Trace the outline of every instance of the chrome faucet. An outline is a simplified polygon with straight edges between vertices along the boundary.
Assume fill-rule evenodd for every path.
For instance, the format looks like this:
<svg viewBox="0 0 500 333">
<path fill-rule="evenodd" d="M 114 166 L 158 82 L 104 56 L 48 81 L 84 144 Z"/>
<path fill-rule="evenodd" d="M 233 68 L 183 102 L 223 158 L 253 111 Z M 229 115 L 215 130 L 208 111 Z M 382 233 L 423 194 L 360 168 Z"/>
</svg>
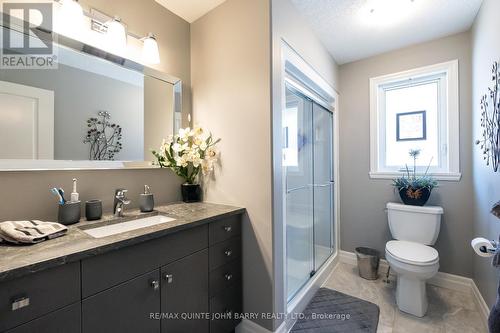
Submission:
<svg viewBox="0 0 500 333">
<path fill-rule="evenodd" d="M 118 189 L 115 191 L 114 204 L 113 213 L 115 217 L 123 217 L 124 213 L 125 206 L 131 203 L 131 201 L 130 200 L 126 198 L 126 193 L 129 191 L 125 189 Z"/>
</svg>

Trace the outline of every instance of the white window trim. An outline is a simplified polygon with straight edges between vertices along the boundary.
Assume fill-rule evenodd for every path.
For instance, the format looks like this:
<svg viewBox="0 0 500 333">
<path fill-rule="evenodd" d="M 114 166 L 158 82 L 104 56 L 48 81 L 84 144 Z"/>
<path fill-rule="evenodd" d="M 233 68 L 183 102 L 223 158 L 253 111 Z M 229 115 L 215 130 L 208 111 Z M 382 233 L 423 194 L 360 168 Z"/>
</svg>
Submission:
<svg viewBox="0 0 500 333">
<path fill-rule="evenodd" d="M 448 147 L 447 151 L 448 155 L 449 171 L 445 173 L 429 173 L 438 180 L 451 181 L 457 181 L 461 180 L 459 151 L 460 147 L 459 126 L 459 63 L 457 59 L 452 61 L 446 62 L 373 78 L 370 79 L 370 169 L 369 176 L 373 179 L 393 179 L 401 176 L 404 172 L 389 172 L 379 170 L 379 156 L 380 158 L 379 143 L 380 136 L 379 129 L 379 87 L 394 81 L 407 79 L 408 77 L 417 78 L 434 74 L 446 73 L 447 77 L 448 107 L 447 113 L 448 123 Z"/>
</svg>

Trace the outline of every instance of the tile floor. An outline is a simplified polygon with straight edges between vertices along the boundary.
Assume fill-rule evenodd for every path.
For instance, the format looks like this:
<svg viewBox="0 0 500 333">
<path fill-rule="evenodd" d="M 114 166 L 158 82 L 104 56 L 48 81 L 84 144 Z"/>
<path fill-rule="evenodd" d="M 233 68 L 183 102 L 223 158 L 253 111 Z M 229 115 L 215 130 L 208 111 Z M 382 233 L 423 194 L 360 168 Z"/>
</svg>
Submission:
<svg viewBox="0 0 500 333">
<path fill-rule="evenodd" d="M 456 333 L 487 333 L 486 327 L 482 320 L 472 294 L 465 293 L 433 286 L 428 286 L 429 309 L 427 315 L 423 318 L 419 318 L 400 312 L 397 307 L 395 300 L 395 280 L 393 276 L 389 284 L 383 282 L 381 277 L 375 281 L 369 281 L 359 277 L 356 266 L 340 262 L 324 286 L 377 304 L 380 310 L 378 333 Z"/>
</svg>

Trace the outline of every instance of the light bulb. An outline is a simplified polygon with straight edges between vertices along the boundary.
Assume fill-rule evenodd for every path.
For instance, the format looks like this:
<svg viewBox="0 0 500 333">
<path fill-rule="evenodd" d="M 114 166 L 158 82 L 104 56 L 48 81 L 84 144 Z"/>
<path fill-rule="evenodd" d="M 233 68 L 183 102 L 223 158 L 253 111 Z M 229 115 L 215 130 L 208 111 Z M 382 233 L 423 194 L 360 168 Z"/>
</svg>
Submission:
<svg viewBox="0 0 500 333">
<path fill-rule="evenodd" d="M 125 26 L 121 22 L 120 17 L 116 17 L 107 24 L 107 37 L 110 44 L 111 49 L 113 52 L 122 53 L 126 49 L 127 41 L 127 35 Z"/>
<path fill-rule="evenodd" d="M 144 62 L 150 64 L 159 64 L 160 62 L 160 58 L 158 44 L 155 37 L 152 33 L 149 33 L 148 36 L 143 39 L 143 44 L 142 57 Z"/>
<path fill-rule="evenodd" d="M 61 0 L 59 9 L 56 21 L 56 31 L 61 34 L 76 39 L 80 39 L 82 33 L 84 29 L 84 14 L 83 10 L 81 6 L 77 0 Z"/>
</svg>

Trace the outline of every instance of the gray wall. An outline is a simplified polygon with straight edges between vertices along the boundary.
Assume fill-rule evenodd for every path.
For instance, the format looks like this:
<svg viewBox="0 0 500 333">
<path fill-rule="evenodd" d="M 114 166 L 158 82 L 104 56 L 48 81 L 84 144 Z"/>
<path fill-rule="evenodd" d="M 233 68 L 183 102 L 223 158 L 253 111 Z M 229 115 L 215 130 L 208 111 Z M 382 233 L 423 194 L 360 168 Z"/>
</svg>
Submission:
<svg viewBox="0 0 500 333">
<path fill-rule="evenodd" d="M 498 35 L 500 28 L 500 21 L 498 17 L 500 10 L 500 0 L 485 0 L 472 30 L 473 67 L 473 127 L 474 139 L 481 139 L 480 114 L 480 97 L 487 92 L 487 87 L 491 87 L 491 66 L 493 62 L 500 60 L 500 39 Z M 500 173 L 494 173 L 492 168 L 486 166 L 480 148 L 475 146 L 473 153 L 474 198 L 475 206 L 473 219 L 474 223 L 474 237 L 479 236 L 491 239 L 497 239 L 500 232 L 500 220 L 489 213 L 493 204 L 500 200 Z M 498 281 L 498 271 L 491 266 L 491 260 L 474 255 L 474 279 L 484 298 L 489 305 L 493 304 L 495 300 Z"/>
<path fill-rule="evenodd" d="M 290 0 L 272 0 L 272 26 L 273 48 L 273 66 L 276 70 L 277 65 L 276 61 L 280 59 L 279 55 L 280 51 L 279 43 L 283 40 L 288 44 L 311 66 L 334 88 L 337 88 L 339 83 L 339 69 L 334 59 L 313 31 L 306 20 Z M 275 78 L 279 80 L 278 73 L 273 73 Z M 274 95 L 274 100 L 278 97 Z"/>
<path fill-rule="evenodd" d="M 270 67 L 270 0 L 229 0 L 191 24 L 192 83 L 194 123 L 210 129 L 215 136 L 222 138 L 219 147 L 221 154 L 221 163 L 216 174 L 215 181 L 211 182 L 206 195 L 206 200 L 245 206 L 248 213 L 243 222 L 243 276 L 244 312 L 268 313 L 273 311 L 272 234 L 271 164 Z M 271 330 L 273 321 L 260 318 L 257 323 Z"/>
<path fill-rule="evenodd" d="M 53 187 L 63 187 L 68 195 L 71 191 L 73 177 L 79 178 L 78 189 L 81 202 L 92 199 L 103 199 L 104 211 L 110 213 L 112 210 L 114 191 L 118 188 L 125 188 L 129 190 L 128 196 L 132 201 L 130 207 L 138 207 L 139 194 L 143 193 L 145 184 L 150 185 L 157 204 L 180 201 L 180 187 L 181 181 L 170 171 L 165 169 L 147 170 L 123 170 L 112 171 L 49 171 L 27 172 L 0 172 L 0 183 L 3 190 L 0 193 L 0 221 L 26 219 L 39 219 L 53 221 L 57 220 L 57 200 L 48 190 Z"/>
<path fill-rule="evenodd" d="M 54 160 L 89 160 L 90 145 L 82 143 L 88 129 L 86 121 L 91 117 L 98 117 L 97 113 L 102 110 L 110 113 L 111 117 L 110 121 L 121 126 L 123 130 L 123 150 L 117 154 L 115 160 L 142 161 L 144 156 L 144 88 L 142 74 L 137 75 L 138 81 L 134 84 L 65 65 L 59 64 L 58 69 L 52 70 L 40 69 L 9 70 L 0 73 L 0 80 L 21 84 L 53 91 L 54 95 Z M 91 58 L 81 57 L 84 59 L 98 61 Z"/>
<path fill-rule="evenodd" d="M 369 246 L 384 252 L 386 242 L 391 238 L 384 209 L 387 202 L 400 202 L 391 185 L 391 180 L 374 180 L 369 178 L 370 141 L 369 78 L 451 60 L 458 59 L 460 66 L 460 168 L 463 178 L 458 182 L 440 182 L 440 187 L 432 193 L 429 204 L 442 206 L 445 212 L 442 221 L 441 231 L 436 246 L 440 256 L 440 271 L 469 277 L 473 276 L 471 261 L 474 254 L 469 245 L 473 233 L 472 174 L 471 97 L 471 41 L 469 32 L 448 37 L 340 66 L 340 131 L 341 145 L 340 149 L 341 237 L 341 249 L 352 252 L 358 246 Z"/>
<path fill-rule="evenodd" d="M 179 186 L 181 181 L 168 170 L 103 170 L 101 171 L 67 171 L 45 172 L 0 172 L 0 184 L 3 189 L 10 187 L 9 191 L 0 191 L 0 220 L 11 219 L 38 218 L 54 218 L 56 213 L 56 207 L 54 200 L 48 192 L 49 187 L 59 185 L 70 190 L 71 178 L 76 177 L 80 179 L 81 188 L 80 193 L 83 200 L 90 198 L 100 198 L 106 200 L 105 204 L 108 211 L 115 187 L 127 187 L 130 191 L 130 195 L 133 200 L 132 206 L 138 207 L 137 196 L 143 189 L 143 184 L 150 184 L 159 204 L 180 200 L 180 191 Z M 154 68 L 183 79 L 183 108 L 185 112 L 190 112 L 191 108 L 190 95 L 190 24 L 164 8 L 152 0 L 123 0 L 119 1 L 99 0 L 82 1 L 84 5 L 91 5 L 107 13 L 119 15 L 127 24 L 130 31 L 140 35 L 145 35 L 151 31 L 157 35 L 162 63 Z"/>
<path fill-rule="evenodd" d="M 190 47 L 190 24 L 153 0 L 81 0 L 79 2 L 88 7 L 94 7 L 103 12 L 111 16 L 118 15 L 127 26 L 128 31 L 140 36 L 145 36 L 150 32 L 154 33 L 158 41 L 161 63 L 156 65 L 152 65 L 153 68 L 182 79 L 182 91 L 183 95 L 182 100 L 183 110 L 191 110 L 191 70 Z M 185 126 L 187 123 L 186 114 L 183 114 Z"/>
<path fill-rule="evenodd" d="M 248 216 L 244 223 L 243 256 L 244 278 L 244 312 L 284 312 L 283 275 L 283 263 L 281 221 L 273 220 L 273 205 L 279 205 L 272 199 L 271 102 L 274 110 L 281 110 L 280 43 L 283 38 L 334 87 L 338 81 L 338 70 L 337 65 L 289 0 L 229 0 L 192 24 L 191 32 L 193 113 L 195 122 L 211 129 L 214 134 L 223 138 L 220 147 L 222 154 L 221 167 L 206 196 L 210 200 L 243 205 L 247 208 Z M 277 328 L 281 322 L 261 319 L 256 322 L 269 330 Z M 274 151 L 274 156 L 281 156 L 281 151 Z M 272 35 L 272 51 L 270 37 Z M 272 70 L 270 58 L 272 54 Z"/>
<path fill-rule="evenodd" d="M 273 132 L 274 142 L 281 143 L 282 94 L 282 66 L 281 47 L 283 40 L 292 48 L 334 88 L 337 88 L 339 81 L 339 74 L 338 67 L 335 61 L 311 29 L 305 19 L 289 0 L 272 0 L 272 102 Z M 284 268 L 284 222 L 281 209 L 283 202 L 281 164 L 282 148 L 281 144 L 273 144 L 273 187 L 274 191 L 273 196 L 273 232 L 274 298 L 274 311 L 278 313 L 286 313 L 285 302 L 287 296 L 284 287 L 285 275 Z M 274 324 L 275 330 L 281 324 L 282 320 L 276 320 Z"/>
</svg>

